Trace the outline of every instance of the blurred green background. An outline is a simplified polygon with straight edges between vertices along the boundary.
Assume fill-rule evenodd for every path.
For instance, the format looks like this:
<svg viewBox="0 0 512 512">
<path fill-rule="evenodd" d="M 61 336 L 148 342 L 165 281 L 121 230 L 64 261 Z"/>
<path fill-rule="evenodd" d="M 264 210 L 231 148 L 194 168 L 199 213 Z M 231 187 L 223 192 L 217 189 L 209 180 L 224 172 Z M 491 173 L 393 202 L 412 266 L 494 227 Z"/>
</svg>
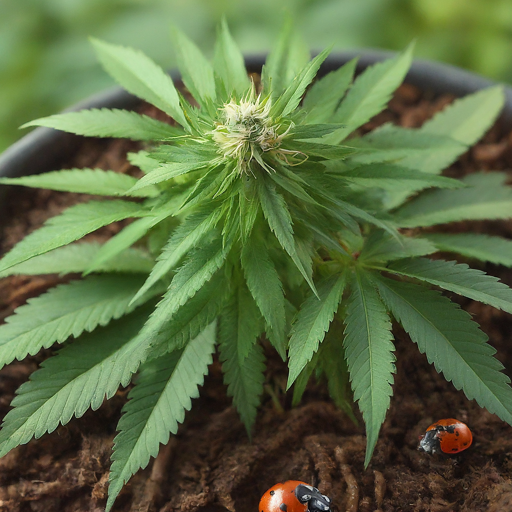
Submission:
<svg viewBox="0 0 512 512">
<path fill-rule="evenodd" d="M 87 39 L 88 35 L 139 48 L 163 66 L 172 67 L 174 63 L 169 40 L 169 26 L 175 24 L 197 41 L 207 54 L 211 48 L 218 20 L 225 14 L 235 38 L 246 53 L 266 51 L 273 44 L 286 11 L 291 13 L 310 48 L 318 49 L 334 43 L 336 49 L 363 47 L 402 49 L 413 39 L 417 39 L 416 56 L 452 63 L 499 80 L 512 82 L 512 0 L 0 0 L 0 152 L 23 134 L 17 127 L 28 120 L 56 112 L 93 93 L 111 85 L 113 81 L 99 68 Z"/>
</svg>

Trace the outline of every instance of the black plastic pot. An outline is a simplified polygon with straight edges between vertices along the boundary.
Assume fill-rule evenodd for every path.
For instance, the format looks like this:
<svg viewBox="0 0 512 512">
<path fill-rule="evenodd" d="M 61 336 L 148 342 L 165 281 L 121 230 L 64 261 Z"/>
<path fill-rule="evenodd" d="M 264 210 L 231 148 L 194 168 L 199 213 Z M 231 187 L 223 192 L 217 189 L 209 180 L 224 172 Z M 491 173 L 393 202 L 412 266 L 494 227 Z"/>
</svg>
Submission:
<svg viewBox="0 0 512 512">
<path fill-rule="evenodd" d="M 56 168 L 70 156 L 83 138 L 52 129 L 44 128 L 37 128 L 14 144 L 0 155 L 0 176 L 12 177 L 49 171 Z M 453 66 L 425 60 L 415 60 L 407 76 L 405 81 L 422 89 L 438 94 L 448 93 L 457 96 L 462 96 L 496 84 L 496 82 Z M 117 108 L 132 109 L 141 101 L 120 88 L 114 88 L 93 96 L 70 108 L 65 112 L 93 108 Z M 351 50 L 330 55 L 320 69 L 320 74 L 325 74 L 339 67 L 354 57 L 359 57 L 358 66 L 359 71 L 375 63 L 394 56 L 394 52 L 371 50 Z M 512 87 L 505 87 L 506 103 L 501 118 L 507 123 L 512 122 Z M 246 57 L 247 68 L 251 72 L 260 72 L 264 59 L 263 54 Z"/>
</svg>

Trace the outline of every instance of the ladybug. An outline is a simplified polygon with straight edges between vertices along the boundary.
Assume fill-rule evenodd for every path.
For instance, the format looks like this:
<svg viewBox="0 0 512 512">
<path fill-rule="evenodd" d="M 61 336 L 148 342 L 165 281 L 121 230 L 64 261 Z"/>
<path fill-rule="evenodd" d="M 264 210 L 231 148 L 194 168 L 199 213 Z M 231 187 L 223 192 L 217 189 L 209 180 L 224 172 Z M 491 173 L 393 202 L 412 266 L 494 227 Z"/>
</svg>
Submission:
<svg viewBox="0 0 512 512">
<path fill-rule="evenodd" d="M 440 420 L 428 427 L 425 434 L 421 436 L 418 450 L 433 454 L 441 453 L 448 454 L 456 454 L 468 448 L 472 443 L 472 434 L 467 425 L 453 418 L 449 418 Z"/>
<path fill-rule="evenodd" d="M 259 508 L 259 512 L 331 512 L 330 504 L 331 502 L 330 498 L 320 493 L 318 489 L 302 481 L 289 480 L 283 483 L 279 483 L 267 490 L 260 500 Z"/>
</svg>

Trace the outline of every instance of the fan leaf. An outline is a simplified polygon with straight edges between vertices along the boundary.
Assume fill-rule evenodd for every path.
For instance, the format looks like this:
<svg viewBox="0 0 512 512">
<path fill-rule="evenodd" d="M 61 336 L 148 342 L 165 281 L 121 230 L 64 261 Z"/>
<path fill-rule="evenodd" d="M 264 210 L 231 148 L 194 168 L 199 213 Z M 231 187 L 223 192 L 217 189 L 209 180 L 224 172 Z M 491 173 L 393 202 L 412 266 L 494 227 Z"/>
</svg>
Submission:
<svg viewBox="0 0 512 512">
<path fill-rule="evenodd" d="M 291 338 L 289 342 L 289 372 L 287 388 L 291 386 L 305 366 L 309 362 L 321 343 L 338 308 L 345 286 L 346 276 L 342 274 L 327 279 L 318 286 L 318 297 L 311 295 L 302 305 L 292 326 Z"/>
<path fill-rule="evenodd" d="M 512 424 L 512 389 L 509 384 L 510 380 L 502 371 L 503 365 L 492 356 L 496 352 L 487 342 L 487 337 L 471 319 L 470 315 L 438 292 L 415 284 L 398 282 L 379 276 L 376 280 L 380 294 L 393 315 L 409 334 L 411 338 L 418 346 L 421 353 L 425 353 L 429 362 L 434 365 L 438 372 L 442 372 L 447 380 L 452 381 L 457 390 L 463 389 L 468 399 L 475 399 L 477 403 L 510 424 Z"/>
<path fill-rule="evenodd" d="M 115 45 L 91 38 L 92 43 L 99 59 L 106 71 L 123 87 L 129 92 L 142 99 L 152 104 L 169 115 L 185 128 L 189 126 L 182 109 L 177 91 L 171 78 L 165 72 L 143 53 L 131 48 Z"/>
<path fill-rule="evenodd" d="M 473 269 L 465 264 L 458 264 L 452 261 L 434 260 L 421 258 L 397 261 L 387 267 L 387 271 L 400 275 L 410 277 L 424 281 L 461 295 L 505 311 L 512 314 L 512 289 L 503 283 L 497 278 L 477 269 Z"/>
<path fill-rule="evenodd" d="M 183 130 L 144 115 L 125 110 L 105 108 L 101 109 L 91 109 L 54 115 L 29 122 L 21 127 L 42 126 L 80 135 L 92 137 L 104 137 L 125 138 L 140 141 L 165 140 L 184 135 Z"/>
<path fill-rule="evenodd" d="M 111 201 L 92 201 L 72 206 L 59 215 L 49 219 L 43 227 L 28 235 L 0 260 L 0 272 L 29 259 L 80 239 L 85 235 L 111 223 L 133 217 L 141 217 L 148 214 L 139 204 L 118 200 Z"/>
<path fill-rule="evenodd" d="M 379 432 L 390 404 L 390 397 L 392 393 L 393 373 L 395 372 L 391 325 L 388 315 L 376 291 L 365 274 L 357 269 L 351 284 L 351 293 L 346 310 L 344 347 L 354 398 L 358 403 L 365 422 L 367 435 L 367 445 L 365 462 L 367 468 L 377 442 Z"/>
<path fill-rule="evenodd" d="M 120 385 L 126 386 L 146 355 L 148 343 L 133 333 L 137 333 L 147 317 L 148 311 L 144 309 L 112 323 L 108 326 L 82 336 L 73 343 L 61 349 L 57 355 L 46 360 L 41 364 L 42 368 L 32 374 L 29 381 L 21 386 L 11 404 L 14 408 L 5 416 L 0 435 L 0 456 L 3 456 L 13 448 L 28 442 L 34 437 L 39 438 L 44 434 L 53 432 L 60 424 L 64 425 L 70 421 L 73 416 L 80 417 L 90 408 L 94 410 L 100 407 L 104 400 L 112 397 Z"/>
<path fill-rule="evenodd" d="M 135 386 L 129 395 L 129 400 L 123 409 L 123 415 L 118 426 L 119 433 L 114 440 L 113 460 L 109 480 L 109 494 L 106 510 L 110 510 L 122 487 L 139 468 L 145 468 L 151 458 L 157 455 L 160 444 L 165 444 L 169 441 L 170 433 L 177 434 L 178 424 L 184 422 L 185 412 L 191 409 L 191 399 L 199 396 L 198 386 L 202 385 L 212 359 L 215 342 L 215 324 L 212 324 L 188 344 L 183 350 L 172 353 L 143 365 Z"/>
</svg>

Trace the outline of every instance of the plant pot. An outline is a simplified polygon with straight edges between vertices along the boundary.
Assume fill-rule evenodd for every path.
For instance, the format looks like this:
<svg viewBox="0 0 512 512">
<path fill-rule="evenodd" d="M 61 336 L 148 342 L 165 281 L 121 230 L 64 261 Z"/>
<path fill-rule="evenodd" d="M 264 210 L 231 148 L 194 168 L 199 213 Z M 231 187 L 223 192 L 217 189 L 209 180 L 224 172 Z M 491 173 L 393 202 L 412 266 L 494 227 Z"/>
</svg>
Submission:
<svg viewBox="0 0 512 512">
<path fill-rule="evenodd" d="M 283 393 L 285 367 L 277 358 L 269 363 L 269 383 L 261 417 L 257 422 L 252 445 L 225 396 L 217 361 L 202 397 L 192 410 L 179 434 L 161 452 L 154 464 L 134 477 L 119 498 L 113 510 L 126 511 L 152 506 L 154 510 L 220 512 L 224 510 L 256 510 L 260 494 L 280 479 L 304 479 L 320 485 L 321 491 L 330 495 L 339 509 L 363 510 L 459 510 L 505 510 L 512 497 L 511 428 L 473 403 L 438 376 L 401 332 L 397 331 L 398 362 L 395 394 L 370 470 L 363 470 L 364 446 L 363 426 L 354 424 L 331 404 L 323 387 L 313 385 L 306 395 L 304 405 L 292 410 Z M 108 452 L 121 406 L 126 394 L 122 389 L 109 404 L 39 440 L 13 450 L 0 464 L 0 510 L 47 510 L 72 511 L 100 510 L 105 501 L 108 475 Z M 43 172 L 65 165 L 83 142 L 83 138 L 39 127 L 0 156 L 0 176 L 13 176 Z M 418 436 L 435 418 L 452 416 L 467 418 L 475 433 L 474 447 L 458 461 L 451 459 L 431 459 L 415 451 Z M 415 61 L 405 81 L 428 92 L 432 97 L 445 94 L 460 96 L 491 85 L 491 81 L 453 67 L 429 62 Z M 512 350 L 507 342 L 511 319 L 500 312 L 481 307 L 478 312 L 484 328 L 498 345 L 498 355 L 508 368 L 512 369 Z M 118 88 L 87 100 L 73 108 L 135 108 L 140 102 Z M 386 52 L 344 52 L 327 59 L 319 73 L 327 73 L 360 54 L 360 70 L 391 55 Z M 35 365 L 34 360 L 6 368 L 0 381 L 7 389 L 3 395 L 9 398 L 25 377 L 21 364 Z M 507 103 L 496 132 L 505 134 L 512 130 L 512 89 L 506 88 Z M 260 72 L 263 57 L 251 57 L 246 60 L 249 72 Z M 495 268 L 493 273 L 510 282 L 510 273 Z M 501 227 L 510 234 L 512 227 L 502 222 Z M 476 312 L 474 305 L 466 301 L 469 311 Z"/>
</svg>

